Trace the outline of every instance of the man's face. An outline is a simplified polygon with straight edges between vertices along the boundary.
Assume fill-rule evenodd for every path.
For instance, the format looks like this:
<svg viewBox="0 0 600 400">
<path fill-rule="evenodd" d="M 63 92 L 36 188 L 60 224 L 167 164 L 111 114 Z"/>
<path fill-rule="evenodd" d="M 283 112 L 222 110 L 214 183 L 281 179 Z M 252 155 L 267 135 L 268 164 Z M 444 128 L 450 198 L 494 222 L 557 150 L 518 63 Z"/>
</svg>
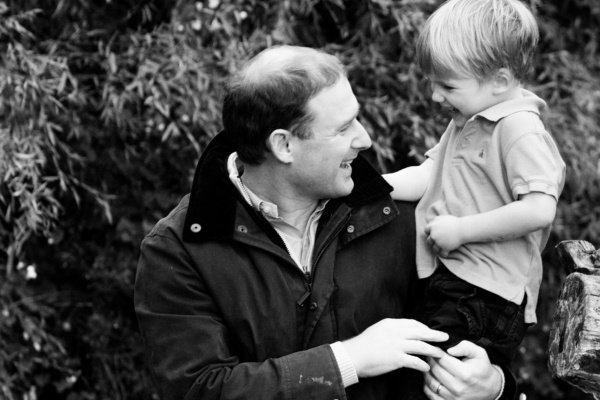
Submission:
<svg viewBox="0 0 600 400">
<path fill-rule="evenodd" d="M 290 144 L 293 150 L 293 160 L 290 166 L 290 178 L 296 189 L 299 198 L 311 201 L 342 197 L 351 193 L 354 183 L 351 177 L 352 169 L 351 164 L 361 150 L 365 150 L 371 146 L 371 139 L 362 125 L 357 119 L 359 108 L 358 102 L 347 79 L 343 76 L 336 84 L 323 90 L 310 100 L 307 105 L 308 110 L 314 117 L 311 127 L 312 138 L 302 140 L 294 136 Z"/>
<path fill-rule="evenodd" d="M 456 126 L 461 127 L 474 115 L 498 103 L 499 100 L 493 95 L 493 81 L 489 80 L 481 82 L 474 78 L 453 77 L 443 78 L 430 77 L 432 92 L 432 100 L 438 103 L 451 114 Z"/>
</svg>

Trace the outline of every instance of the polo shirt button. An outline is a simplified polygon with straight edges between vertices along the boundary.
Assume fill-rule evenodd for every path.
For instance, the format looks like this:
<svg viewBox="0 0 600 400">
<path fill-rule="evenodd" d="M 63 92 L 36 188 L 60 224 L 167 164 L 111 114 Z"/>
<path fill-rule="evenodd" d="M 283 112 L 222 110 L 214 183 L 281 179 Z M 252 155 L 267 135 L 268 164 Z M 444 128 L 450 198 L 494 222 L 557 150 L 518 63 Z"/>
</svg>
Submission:
<svg viewBox="0 0 600 400">
<path fill-rule="evenodd" d="M 353 233 L 355 229 L 353 225 L 349 225 L 347 228 L 347 232 L 349 233 Z"/>
<path fill-rule="evenodd" d="M 247 229 L 244 225 L 239 225 L 237 228 L 238 231 L 242 233 L 247 233 L 248 230 Z"/>
<path fill-rule="evenodd" d="M 383 212 L 385 215 L 389 215 L 391 211 L 390 207 L 387 207 L 387 206 L 383 208 Z"/>
<path fill-rule="evenodd" d="M 312 311 L 316 310 L 318 308 L 318 304 L 315 302 L 311 302 L 309 308 Z"/>
<path fill-rule="evenodd" d="M 197 233 L 201 231 L 201 225 L 197 223 L 195 223 L 191 225 L 190 229 L 193 233 Z"/>
</svg>

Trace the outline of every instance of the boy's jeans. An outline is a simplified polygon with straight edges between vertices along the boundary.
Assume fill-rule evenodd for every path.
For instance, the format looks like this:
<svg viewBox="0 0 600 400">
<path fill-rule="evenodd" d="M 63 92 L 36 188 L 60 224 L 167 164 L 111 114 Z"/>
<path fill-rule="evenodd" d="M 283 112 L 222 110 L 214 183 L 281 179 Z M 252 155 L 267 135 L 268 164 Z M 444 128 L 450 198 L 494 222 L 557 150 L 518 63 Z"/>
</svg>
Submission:
<svg viewBox="0 0 600 400">
<path fill-rule="evenodd" d="M 446 332 L 451 336 L 447 342 L 434 344 L 444 349 L 448 349 L 463 340 L 468 340 L 484 348 L 493 364 L 507 365 L 513 360 L 515 352 L 522 341 L 529 325 L 524 323 L 524 310 L 526 302 L 526 297 L 521 305 L 510 302 L 497 295 L 466 282 L 451 273 L 445 266 L 441 265 L 432 276 L 428 286 L 424 317 L 424 321 L 430 328 Z"/>
</svg>

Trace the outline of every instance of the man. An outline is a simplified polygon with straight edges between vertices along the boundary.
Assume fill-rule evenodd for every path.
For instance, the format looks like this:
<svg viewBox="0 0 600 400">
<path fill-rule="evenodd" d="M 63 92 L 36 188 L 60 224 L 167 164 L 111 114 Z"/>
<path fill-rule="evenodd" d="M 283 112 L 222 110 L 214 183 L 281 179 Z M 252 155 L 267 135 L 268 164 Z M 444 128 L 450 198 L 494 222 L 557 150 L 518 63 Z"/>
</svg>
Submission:
<svg viewBox="0 0 600 400">
<path fill-rule="evenodd" d="M 407 318 L 418 310 L 420 292 L 414 265 L 414 207 L 409 203 L 393 202 L 389 196 L 391 188 L 358 153 L 372 145 L 369 136 L 357 119 L 359 107 L 339 59 L 313 49 L 285 46 L 265 50 L 247 64 L 230 82 L 223 109 L 224 131 L 215 137 L 200 158 L 191 193 L 147 235 L 142 245 L 135 291 L 135 305 L 153 377 L 162 399 L 402 399 L 425 394 L 433 399 L 448 398 L 494 399 L 503 391 L 505 397 L 514 395 L 514 379 L 511 374 L 503 390 L 504 373 L 490 364 L 483 350 L 468 343 L 455 349 L 455 359 L 429 343 L 447 340 L 447 335 Z M 418 373 L 411 375 L 410 371 L 426 372 L 423 387 Z M 411 394 L 417 381 L 419 392 Z M 430 357 L 429 366 L 421 356 Z"/>
</svg>

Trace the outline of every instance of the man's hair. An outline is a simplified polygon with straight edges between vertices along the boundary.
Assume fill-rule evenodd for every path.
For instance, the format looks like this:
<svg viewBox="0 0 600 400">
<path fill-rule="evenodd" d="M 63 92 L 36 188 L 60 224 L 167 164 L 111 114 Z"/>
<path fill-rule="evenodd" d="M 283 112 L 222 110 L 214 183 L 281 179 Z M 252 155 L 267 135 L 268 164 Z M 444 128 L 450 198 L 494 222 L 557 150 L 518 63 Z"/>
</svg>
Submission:
<svg viewBox="0 0 600 400">
<path fill-rule="evenodd" d="M 303 139 L 311 138 L 311 126 L 314 116 L 307 111 L 307 102 L 322 90 L 333 85 L 346 75 L 346 70 L 338 58 L 315 49 L 292 46 L 278 46 L 264 50 L 251 60 L 236 74 L 229 80 L 224 101 L 222 118 L 225 129 L 233 141 L 240 160 L 245 163 L 257 165 L 263 162 L 268 151 L 267 139 L 274 130 L 281 129 L 289 130 L 293 135 Z"/>
<path fill-rule="evenodd" d="M 522 80 L 531 68 L 532 60 L 539 38 L 538 26 L 534 17 L 528 8 L 520 0 L 449 0 L 433 13 L 427 21 L 417 41 L 417 63 L 426 74 L 441 77 L 456 76 L 461 77 L 472 76 L 481 81 L 485 80 L 500 68 L 506 68 L 512 72 L 516 79 Z"/>
</svg>

